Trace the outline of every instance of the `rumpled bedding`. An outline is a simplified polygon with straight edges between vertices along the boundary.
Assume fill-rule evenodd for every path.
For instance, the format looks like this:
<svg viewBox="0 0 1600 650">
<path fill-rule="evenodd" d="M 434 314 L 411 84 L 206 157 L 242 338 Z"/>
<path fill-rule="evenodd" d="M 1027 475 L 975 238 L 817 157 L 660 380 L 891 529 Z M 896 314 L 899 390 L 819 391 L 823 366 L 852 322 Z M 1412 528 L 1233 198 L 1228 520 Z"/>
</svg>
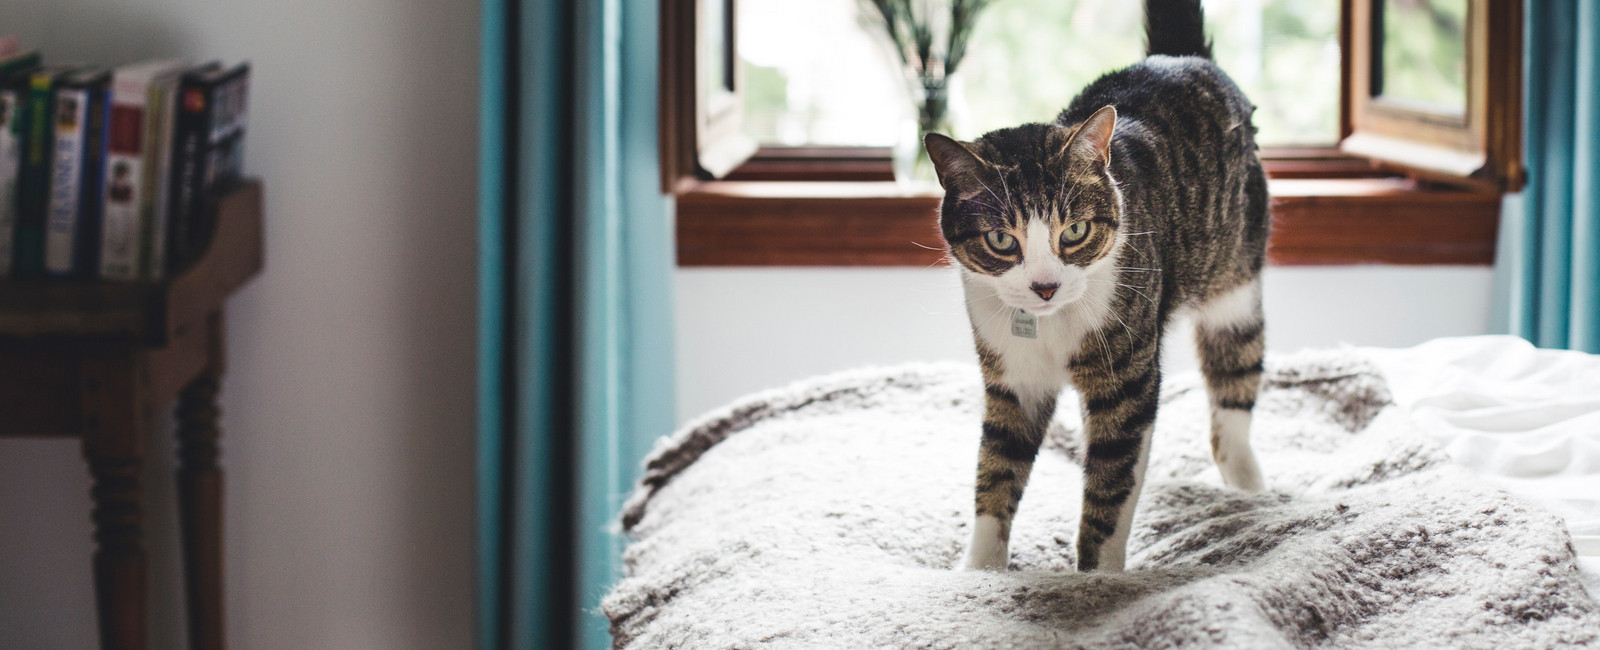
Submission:
<svg viewBox="0 0 1600 650">
<path fill-rule="evenodd" d="M 1513 335 L 1440 338 L 1404 349 L 1358 348 L 1382 370 L 1396 404 L 1406 409 L 1420 428 L 1441 445 L 1452 461 L 1563 518 L 1572 535 L 1590 594 L 1600 594 L 1600 356 L 1573 351 L 1540 349 Z"/>
<path fill-rule="evenodd" d="M 1074 550 L 1081 481 L 1079 423 L 1069 395 L 1047 439 L 1015 523 L 1011 570 L 1002 573 L 953 571 L 967 538 L 982 389 L 976 368 L 956 363 L 839 372 L 744 398 L 685 427 L 657 447 L 624 514 L 626 576 L 603 602 L 617 648 L 1098 647 L 1559 647 L 1600 642 L 1600 608 L 1582 586 L 1568 525 L 1550 511 L 1453 461 L 1489 423 L 1505 421 L 1496 444 L 1511 442 L 1517 427 L 1553 420 L 1534 415 L 1464 418 L 1506 390 L 1403 373 L 1404 353 L 1347 349 L 1270 357 L 1253 435 L 1270 490 L 1249 496 L 1222 487 L 1206 448 L 1206 399 L 1197 376 L 1185 373 L 1165 383 L 1147 480 L 1130 542 L 1127 574 L 1076 574 Z M 1425 408 L 1458 430 L 1416 420 Z M 1549 460 L 1518 467 L 1557 467 Z"/>
</svg>

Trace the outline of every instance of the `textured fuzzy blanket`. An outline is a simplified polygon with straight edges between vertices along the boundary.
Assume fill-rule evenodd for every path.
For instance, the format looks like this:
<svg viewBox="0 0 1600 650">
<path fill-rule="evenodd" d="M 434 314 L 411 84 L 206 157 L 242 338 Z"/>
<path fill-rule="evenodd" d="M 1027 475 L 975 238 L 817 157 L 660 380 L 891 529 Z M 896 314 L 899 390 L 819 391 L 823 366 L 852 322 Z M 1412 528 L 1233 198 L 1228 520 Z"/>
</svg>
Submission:
<svg viewBox="0 0 1600 650">
<path fill-rule="evenodd" d="M 683 429 L 652 454 L 643 483 L 625 507 L 626 577 L 604 601 L 617 648 L 1120 647 L 1354 647 L 1547 648 L 1600 642 L 1600 608 L 1580 587 L 1569 538 L 1560 520 L 1460 471 L 1394 407 L 1379 373 L 1354 351 L 1327 351 L 1270 359 L 1252 435 L 1270 490 L 1254 497 L 1223 489 L 1206 447 L 1206 399 L 1196 376 L 1168 380 L 1130 547 L 1128 573 L 1079 575 L 1072 570 L 1080 500 L 1079 420 L 1068 396 L 1038 462 L 1014 526 L 1011 569 L 1003 574 L 953 571 L 968 537 L 982 396 L 977 369 L 960 365 L 922 365 L 841 373 L 752 396 Z"/>
</svg>

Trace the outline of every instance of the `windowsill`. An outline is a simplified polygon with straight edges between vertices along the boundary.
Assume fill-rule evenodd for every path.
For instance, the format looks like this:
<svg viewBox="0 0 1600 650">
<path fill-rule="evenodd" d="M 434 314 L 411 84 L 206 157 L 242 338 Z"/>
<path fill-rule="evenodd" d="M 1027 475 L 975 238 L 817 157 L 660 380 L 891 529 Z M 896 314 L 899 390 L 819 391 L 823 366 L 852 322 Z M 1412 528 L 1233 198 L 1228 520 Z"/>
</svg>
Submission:
<svg viewBox="0 0 1600 650">
<path fill-rule="evenodd" d="M 677 195 L 677 250 L 679 266 L 927 266 L 943 264 L 943 243 L 937 227 L 937 206 L 942 195 L 935 186 L 909 191 L 892 182 L 707 181 L 684 188 Z M 1393 178 L 1275 178 L 1268 181 L 1273 200 L 1273 229 L 1269 250 L 1269 262 L 1276 265 L 1409 264 L 1492 265 L 1501 197 L 1495 194 L 1423 188 L 1408 180 Z"/>
</svg>

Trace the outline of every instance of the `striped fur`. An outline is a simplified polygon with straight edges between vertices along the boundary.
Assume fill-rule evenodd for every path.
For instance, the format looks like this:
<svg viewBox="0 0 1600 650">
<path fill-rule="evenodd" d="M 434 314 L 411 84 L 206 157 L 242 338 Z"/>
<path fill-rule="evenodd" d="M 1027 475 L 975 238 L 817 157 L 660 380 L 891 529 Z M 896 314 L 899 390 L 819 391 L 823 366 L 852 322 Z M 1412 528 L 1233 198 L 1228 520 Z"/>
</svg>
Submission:
<svg viewBox="0 0 1600 650">
<path fill-rule="evenodd" d="M 1262 478 L 1247 437 L 1260 379 L 1263 347 L 1259 281 L 1269 222 L 1265 177 L 1256 154 L 1251 104 L 1221 70 L 1204 58 L 1152 56 L 1139 64 L 1108 74 L 1085 89 L 1053 124 L 1030 124 L 998 130 L 968 144 L 932 134 L 925 140 L 947 194 L 940 208 L 941 227 L 953 259 L 958 261 L 987 392 L 975 493 L 976 524 L 965 567 L 1003 570 L 1007 562 L 1010 528 L 1059 393 L 1069 384 L 1077 389 L 1085 427 L 1083 514 L 1077 541 L 1080 570 L 1121 570 L 1159 403 L 1160 345 L 1165 325 L 1181 309 L 1195 314 L 1196 342 L 1212 403 L 1212 451 L 1226 482 L 1237 489 L 1260 490 Z M 1146 5 L 1169 13 L 1150 20 L 1150 52 L 1206 51 L 1196 0 L 1161 0 Z M 1034 338 L 1013 335 L 1010 323 L 1020 311 L 1033 317 Z"/>
</svg>

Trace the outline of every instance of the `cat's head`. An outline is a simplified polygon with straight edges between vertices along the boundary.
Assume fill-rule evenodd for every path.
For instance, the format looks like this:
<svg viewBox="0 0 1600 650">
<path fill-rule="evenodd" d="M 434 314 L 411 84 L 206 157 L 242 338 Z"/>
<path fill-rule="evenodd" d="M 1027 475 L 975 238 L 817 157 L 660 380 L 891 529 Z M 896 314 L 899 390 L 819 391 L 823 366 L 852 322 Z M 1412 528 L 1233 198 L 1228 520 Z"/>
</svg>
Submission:
<svg viewBox="0 0 1600 650">
<path fill-rule="evenodd" d="M 1006 305 L 1040 315 L 1050 314 L 1082 297 L 1091 283 L 1091 271 L 1111 263 L 1118 238 L 1122 200 L 1115 181 L 1109 173 L 1110 145 L 1116 121 L 1115 109 L 1107 105 L 1080 125 L 1065 127 L 1038 123 L 994 131 L 969 144 L 931 132 L 924 141 L 946 195 L 940 209 L 941 227 L 952 257 L 966 269 L 970 280 L 988 284 Z"/>
</svg>

